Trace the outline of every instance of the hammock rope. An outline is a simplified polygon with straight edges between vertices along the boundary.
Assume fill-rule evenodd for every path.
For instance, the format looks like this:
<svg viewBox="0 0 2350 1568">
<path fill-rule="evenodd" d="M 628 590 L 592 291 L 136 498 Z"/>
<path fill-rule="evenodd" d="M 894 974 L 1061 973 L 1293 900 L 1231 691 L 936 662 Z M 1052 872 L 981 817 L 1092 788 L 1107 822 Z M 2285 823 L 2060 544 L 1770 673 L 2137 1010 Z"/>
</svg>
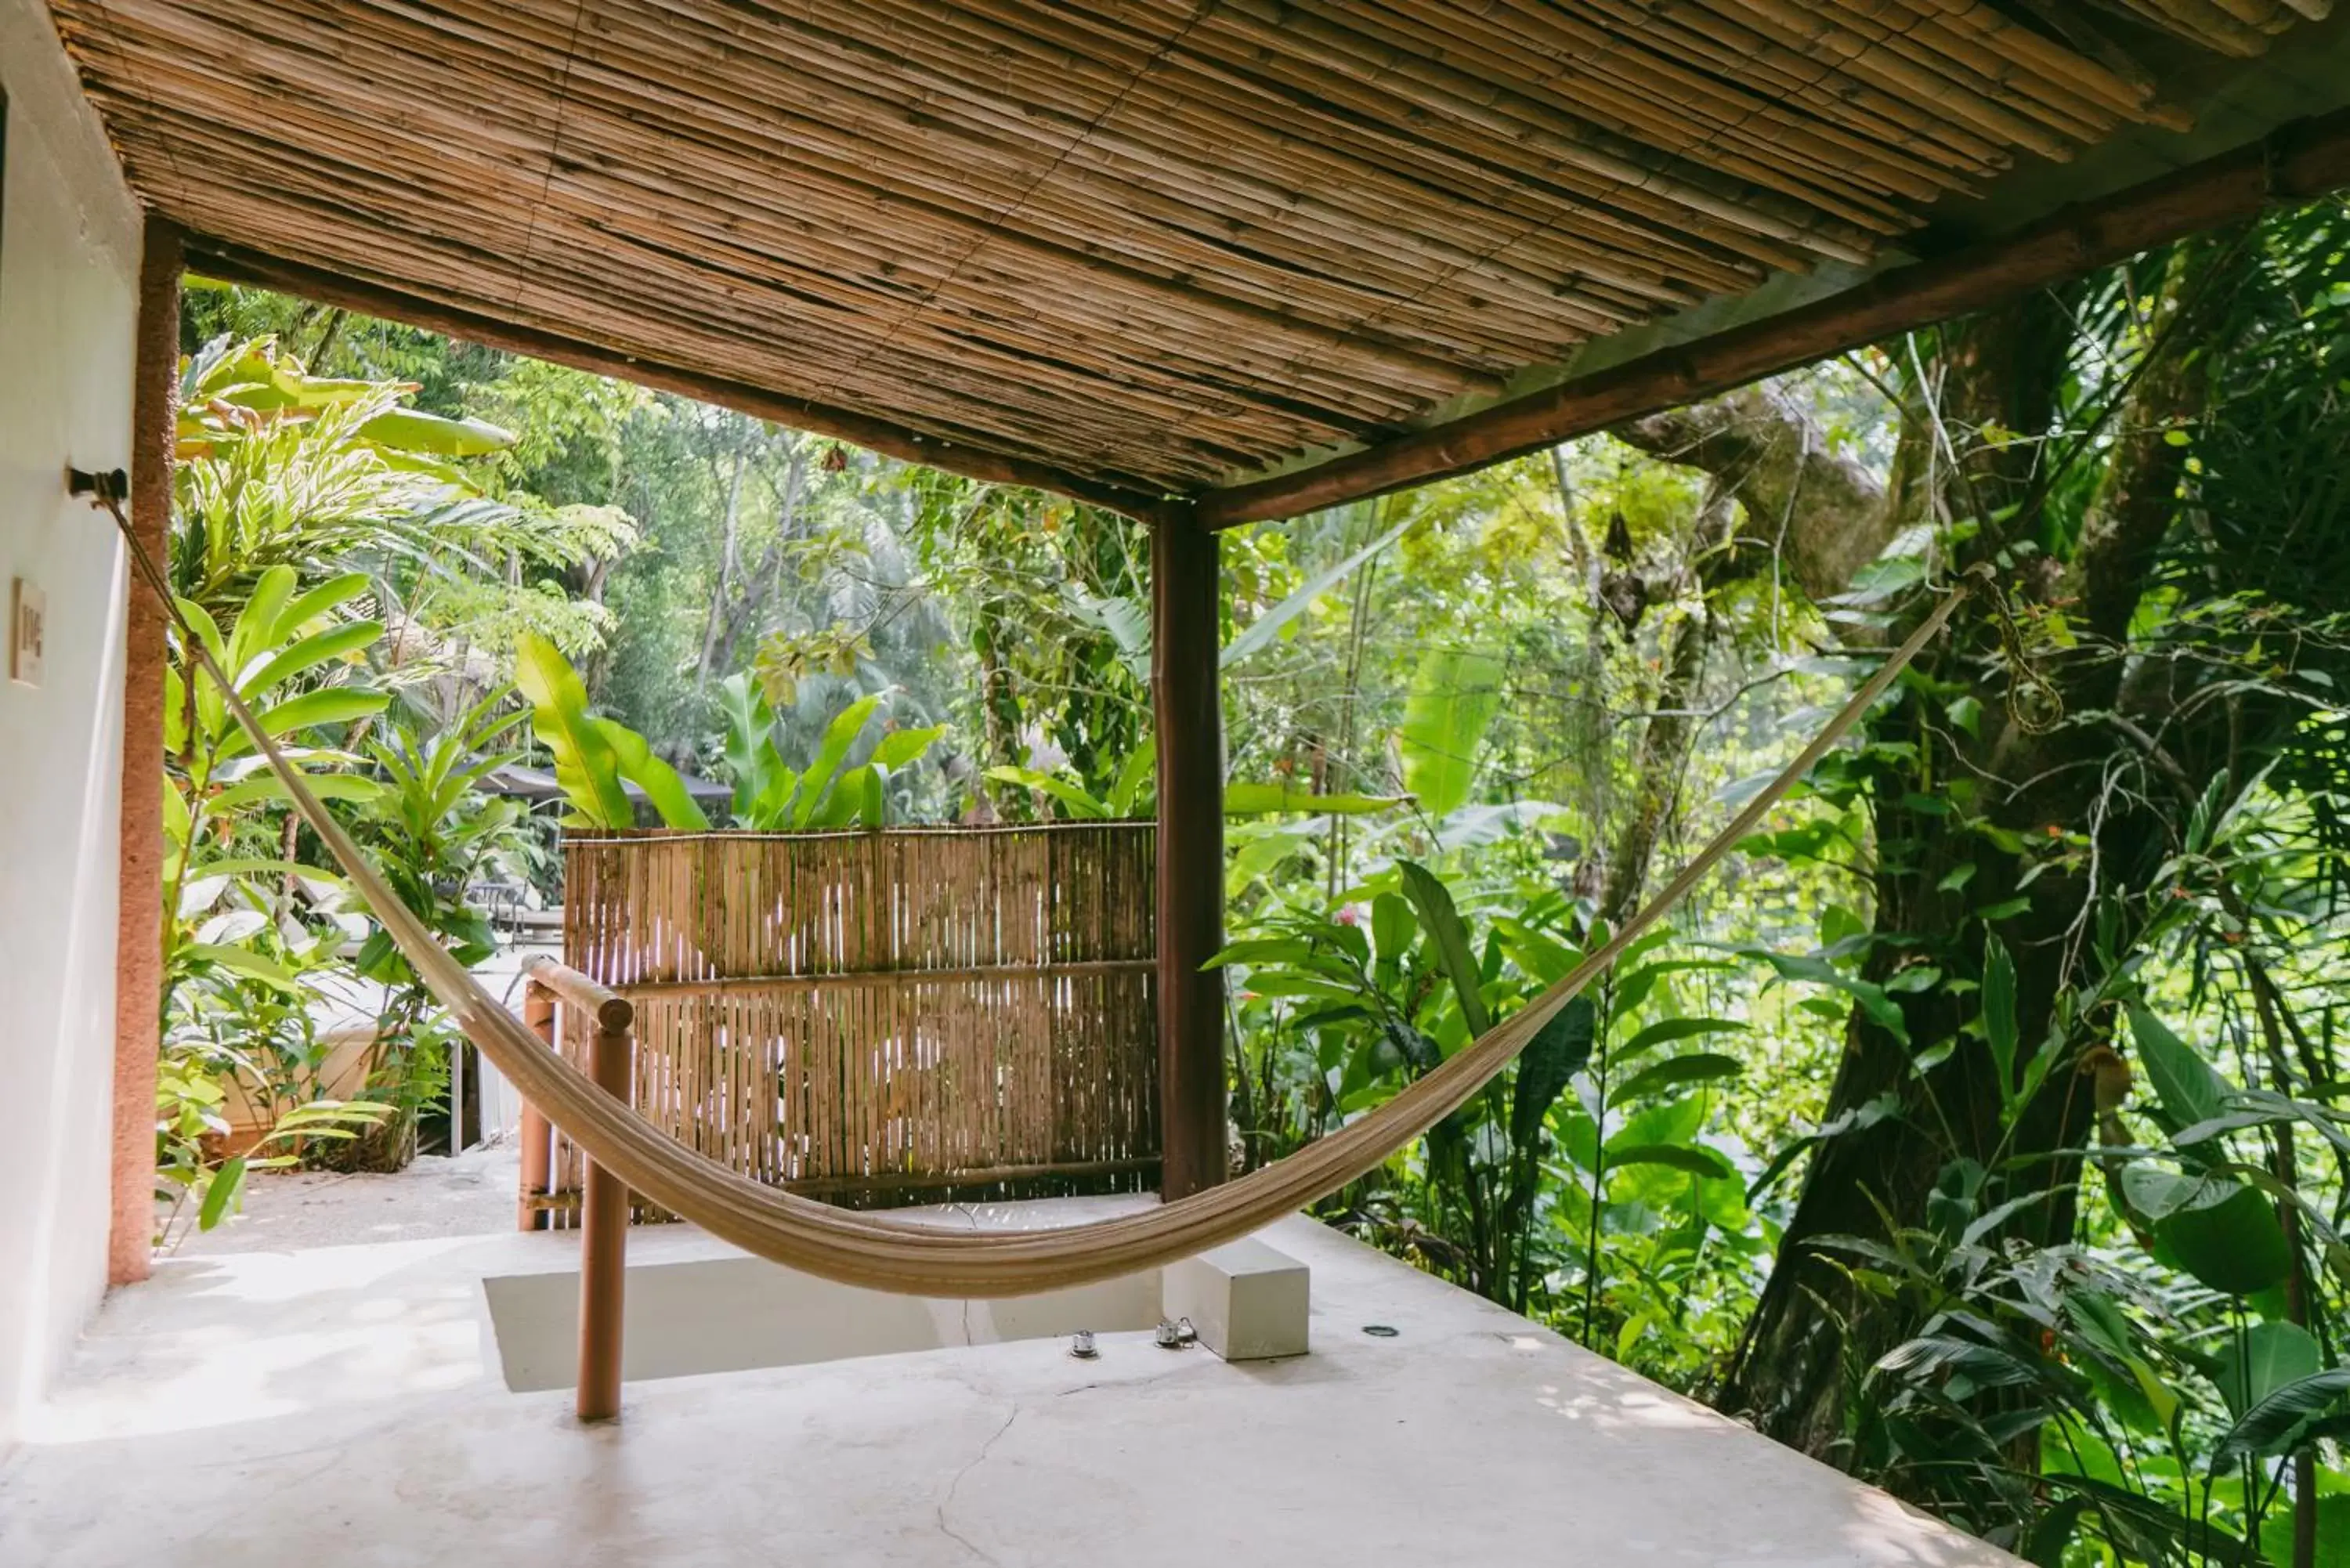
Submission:
<svg viewBox="0 0 2350 1568">
<path fill-rule="evenodd" d="M 910 1295 L 952 1298 L 1021 1296 L 1109 1279 L 1163 1265 L 1247 1235 L 1370 1172 L 1473 1096 L 1515 1056 L 1551 1018 L 1678 903 L 1854 725 L 1949 619 L 1970 585 L 1956 585 L 1794 760 L 1644 906 L 1558 982 L 1379 1107 L 1284 1158 L 1217 1187 L 1124 1217 L 1036 1231 L 955 1231 L 836 1208 L 759 1184 L 711 1162 L 654 1127 L 546 1045 L 444 949 L 307 786 L 304 774 L 263 729 L 183 614 L 166 579 L 133 532 L 114 485 L 100 485 L 94 500 L 114 516 L 135 570 L 162 603 L 188 654 L 221 689 L 227 706 L 401 953 L 485 1058 L 593 1159 L 648 1199 L 748 1252 L 843 1284 Z"/>
</svg>

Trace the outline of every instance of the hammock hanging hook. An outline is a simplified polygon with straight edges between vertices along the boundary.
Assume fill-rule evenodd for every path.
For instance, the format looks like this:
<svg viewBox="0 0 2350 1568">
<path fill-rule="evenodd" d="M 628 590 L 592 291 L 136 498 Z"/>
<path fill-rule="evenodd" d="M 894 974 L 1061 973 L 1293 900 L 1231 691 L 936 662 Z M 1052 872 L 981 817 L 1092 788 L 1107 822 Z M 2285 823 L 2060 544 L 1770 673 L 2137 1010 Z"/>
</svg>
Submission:
<svg viewBox="0 0 2350 1568">
<path fill-rule="evenodd" d="M 120 504 L 128 500 L 130 479 L 127 471 L 120 467 L 102 472 L 85 471 L 68 466 L 67 470 L 67 486 L 68 493 L 75 496 L 88 496 L 93 508 L 104 508 L 110 504 Z"/>
</svg>

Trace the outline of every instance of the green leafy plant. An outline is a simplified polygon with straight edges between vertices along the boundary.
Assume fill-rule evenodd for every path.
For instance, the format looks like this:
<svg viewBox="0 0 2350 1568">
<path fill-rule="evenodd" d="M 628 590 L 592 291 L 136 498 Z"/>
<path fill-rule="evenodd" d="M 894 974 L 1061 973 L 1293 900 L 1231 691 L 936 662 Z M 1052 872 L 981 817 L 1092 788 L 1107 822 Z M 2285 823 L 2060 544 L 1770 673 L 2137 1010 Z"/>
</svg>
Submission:
<svg viewBox="0 0 2350 1568">
<path fill-rule="evenodd" d="M 272 813 L 286 798 L 283 784 L 266 769 L 216 686 L 182 656 L 166 672 L 164 829 L 166 840 L 165 1007 L 168 1017 L 175 987 L 192 974 L 222 967 L 266 984 L 291 990 L 294 977 L 267 950 L 269 934 L 289 915 L 288 888 L 338 889 L 339 877 L 286 855 Z M 352 771 L 357 759 L 350 752 L 310 744 L 320 732 L 380 714 L 390 699 L 350 677 L 383 629 L 373 619 L 339 619 L 338 614 L 367 591 L 366 578 L 347 574 L 299 593 L 290 566 L 263 571 L 237 618 L 224 634 L 198 603 L 182 600 L 190 625 L 266 732 L 306 766 L 314 791 L 326 800 L 371 798 L 377 786 Z"/>
<path fill-rule="evenodd" d="M 383 1107 L 320 1099 L 316 1075 L 321 1058 L 310 1016 L 313 976 L 332 964 L 338 930 L 314 929 L 341 884 L 336 876 L 295 856 L 284 826 L 285 786 L 264 767 L 220 689 L 181 647 L 166 673 L 164 1056 L 159 1078 L 158 1178 L 203 1230 L 234 1210 L 246 1171 L 295 1161 L 299 1147 L 346 1138 L 380 1117 Z M 193 599 L 180 602 L 192 629 L 266 732 L 304 764 L 321 797 L 347 801 L 371 799 L 377 786 L 356 774 L 353 753 L 316 743 L 327 734 L 375 717 L 389 700 L 359 680 L 360 660 L 383 632 L 379 622 L 346 614 L 367 589 L 366 578 L 346 574 L 299 592 L 294 568 L 282 564 L 262 570 L 225 632 Z M 232 1082 L 285 1132 L 267 1131 L 262 1144 L 278 1152 L 216 1159 L 206 1145 L 232 1131 L 221 1110 Z"/>
<path fill-rule="evenodd" d="M 380 787 L 362 804 L 357 834 L 395 890 L 459 961 L 472 966 L 492 956 L 497 944 L 486 916 L 468 898 L 468 888 L 492 868 L 526 852 L 522 805 L 482 793 L 480 781 L 521 754 L 504 746 L 521 720 L 509 691 L 495 691 L 451 723 L 411 711 L 396 712 L 364 746 Z M 359 974 L 386 987 L 365 1059 L 365 1094 L 390 1109 L 379 1129 L 322 1149 L 322 1162 L 356 1168 L 397 1168 L 406 1162 L 421 1108 L 442 1096 L 450 1081 L 450 1053 L 463 1049 L 463 1035 L 442 1019 L 435 998 L 380 925 L 350 960 Z"/>
<path fill-rule="evenodd" d="M 1050 773 L 1034 768 L 1002 765 L 986 769 L 987 777 L 1042 793 L 1052 799 L 1070 817 L 1080 820 L 1120 819 L 1144 815 L 1155 797 L 1155 755 L 1149 749 L 1137 749 L 1122 761 L 1109 790 L 1097 795 L 1066 772 Z M 1409 804 L 1408 797 L 1347 794 L 1320 794 L 1280 782 L 1262 783 L 1232 782 L 1224 785 L 1223 815 L 1233 817 L 1263 817 L 1284 815 L 1358 815 L 1378 814 Z"/>
<path fill-rule="evenodd" d="M 531 704 L 536 735 L 553 753 L 556 779 L 571 808 L 568 823 L 610 831 L 633 826 L 637 815 L 628 785 L 640 789 L 666 827 L 702 831 L 711 825 L 675 768 L 654 754 L 641 735 L 615 721 L 590 713 L 585 684 L 576 669 L 549 639 L 527 632 L 516 640 L 515 684 Z"/>
<path fill-rule="evenodd" d="M 482 498 L 453 461 L 501 450 L 512 437 L 481 421 L 445 418 L 404 405 L 412 383 L 312 376 L 270 337 L 223 338 L 210 343 L 183 364 L 179 404 L 177 508 L 169 573 L 180 596 L 224 613 L 265 570 L 284 566 L 312 580 L 347 573 L 360 564 L 423 563 L 450 558 L 478 566 L 515 549 L 539 554 L 544 533 L 515 508 Z"/>
<path fill-rule="evenodd" d="M 787 764 L 777 745 L 775 715 L 763 691 L 747 675 L 738 673 L 718 686 L 718 709 L 725 723 L 724 758 L 734 786 L 733 812 L 737 826 L 762 831 L 802 830 L 849 826 L 878 828 L 888 824 L 890 779 L 920 760 L 944 733 L 944 725 L 887 730 L 873 745 L 866 761 L 851 767 L 847 759 L 883 705 L 881 693 L 858 698 L 827 722 L 805 768 Z"/>
<path fill-rule="evenodd" d="M 157 1189 L 172 1204 L 158 1225 L 158 1244 L 172 1247 L 190 1228 L 208 1232 L 241 1210 L 248 1179 L 255 1171 L 287 1168 L 302 1162 L 301 1148 L 356 1139 L 376 1128 L 393 1110 L 390 1105 L 363 1100 L 312 1099 L 285 1109 L 268 1130 L 243 1152 L 217 1158 L 205 1145 L 234 1132 L 220 1109 L 226 1096 L 220 1077 L 203 1058 L 178 1054 L 164 1060 L 158 1074 Z"/>
<path fill-rule="evenodd" d="M 1468 803 L 1474 784 L 1476 758 L 1501 705 L 1503 668 L 1499 660 L 1482 653 L 1440 649 L 1424 655 L 1415 674 L 1397 739 L 1405 786 L 1430 817 L 1443 817 Z"/>
<path fill-rule="evenodd" d="M 1344 1211 L 1357 1223 L 1505 1305 L 1575 1315 L 1593 1337 L 1607 1280 L 1620 1262 L 1659 1296 L 1659 1321 L 1671 1322 L 1674 1271 L 1710 1265 L 1709 1239 L 1751 1236 L 1737 1165 L 1701 1137 L 1707 1087 L 1737 1077 L 1741 1064 L 1717 1053 L 1670 1048 L 1742 1027 L 1738 1023 L 1666 1012 L 1674 977 L 1725 967 L 1720 960 L 1662 958 L 1654 938 L 1631 950 L 1607 992 L 1575 999 L 1540 1031 L 1512 1071 L 1426 1135 L 1415 1181 L 1350 1194 Z M 1285 1139 L 1269 1122 L 1289 1120 L 1288 1140 L 1375 1105 L 1461 1047 L 1572 969 L 1582 952 L 1571 908 L 1554 889 L 1489 918 L 1481 937 L 1446 881 L 1419 862 L 1402 860 L 1353 889 L 1336 914 L 1291 909 L 1231 944 L 1215 962 L 1237 973 L 1243 1015 L 1266 1041 L 1252 1075 L 1243 1073 L 1244 1132 L 1272 1154 Z M 1638 1262 L 1611 1251 L 1617 1229 L 1639 1237 Z M 1644 1309 L 1608 1303 L 1619 1325 Z M 1630 1037 L 1610 1049 L 1616 1029 Z"/>
</svg>

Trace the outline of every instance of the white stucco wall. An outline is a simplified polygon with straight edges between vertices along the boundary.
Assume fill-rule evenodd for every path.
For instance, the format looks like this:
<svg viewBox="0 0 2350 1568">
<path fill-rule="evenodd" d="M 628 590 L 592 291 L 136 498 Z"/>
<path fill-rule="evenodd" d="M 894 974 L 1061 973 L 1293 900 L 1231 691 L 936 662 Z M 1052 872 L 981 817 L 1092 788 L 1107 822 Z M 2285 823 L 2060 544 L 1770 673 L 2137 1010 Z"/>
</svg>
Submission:
<svg viewBox="0 0 2350 1568">
<path fill-rule="evenodd" d="M 47 670 L 37 690 L 8 682 L 0 652 L 0 1444 L 8 1441 L 104 1289 L 109 1192 L 123 587 L 121 557 L 109 522 L 65 494 L 63 469 L 128 466 L 140 214 L 64 57 L 41 0 L 0 0 L 0 82 L 8 96 L 5 211 L 0 211 L 0 622 L 7 619 L 10 580 L 29 577 L 47 594 Z"/>
</svg>

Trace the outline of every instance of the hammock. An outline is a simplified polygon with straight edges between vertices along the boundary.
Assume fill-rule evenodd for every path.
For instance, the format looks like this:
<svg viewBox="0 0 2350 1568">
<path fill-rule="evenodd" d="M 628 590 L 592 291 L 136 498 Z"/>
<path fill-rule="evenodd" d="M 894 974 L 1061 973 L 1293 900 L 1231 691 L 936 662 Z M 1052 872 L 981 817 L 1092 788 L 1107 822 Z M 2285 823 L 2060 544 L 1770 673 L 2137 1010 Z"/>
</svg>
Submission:
<svg viewBox="0 0 2350 1568">
<path fill-rule="evenodd" d="M 307 786 L 304 776 L 258 723 L 184 616 L 109 487 L 96 498 L 116 519 L 133 564 L 181 632 L 183 648 L 220 688 L 228 706 L 397 947 L 483 1054 L 536 1107 L 629 1188 L 732 1244 L 775 1262 L 847 1285 L 924 1297 L 985 1298 L 1032 1294 L 1118 1277 L 1163 1265 L 1247 1235 L 1370 1172 L 1479 1092 L 1569 1002 L 1679 900 L 1857 721 L 1945 623 L 1969 588 L 1955 587 L 1787 767 L 1746 805 L 1673 880 L 1555 985 L 1377 1109 L 1284 1158 L 1215 1188 L 1121 1218 L 1035 1232 L 953 1232 L 830 1206 L 775 1189 L 719 1167 L 667 1136 L 551 1050 L 473 979 L 401 900 Z"/>
</svg>

